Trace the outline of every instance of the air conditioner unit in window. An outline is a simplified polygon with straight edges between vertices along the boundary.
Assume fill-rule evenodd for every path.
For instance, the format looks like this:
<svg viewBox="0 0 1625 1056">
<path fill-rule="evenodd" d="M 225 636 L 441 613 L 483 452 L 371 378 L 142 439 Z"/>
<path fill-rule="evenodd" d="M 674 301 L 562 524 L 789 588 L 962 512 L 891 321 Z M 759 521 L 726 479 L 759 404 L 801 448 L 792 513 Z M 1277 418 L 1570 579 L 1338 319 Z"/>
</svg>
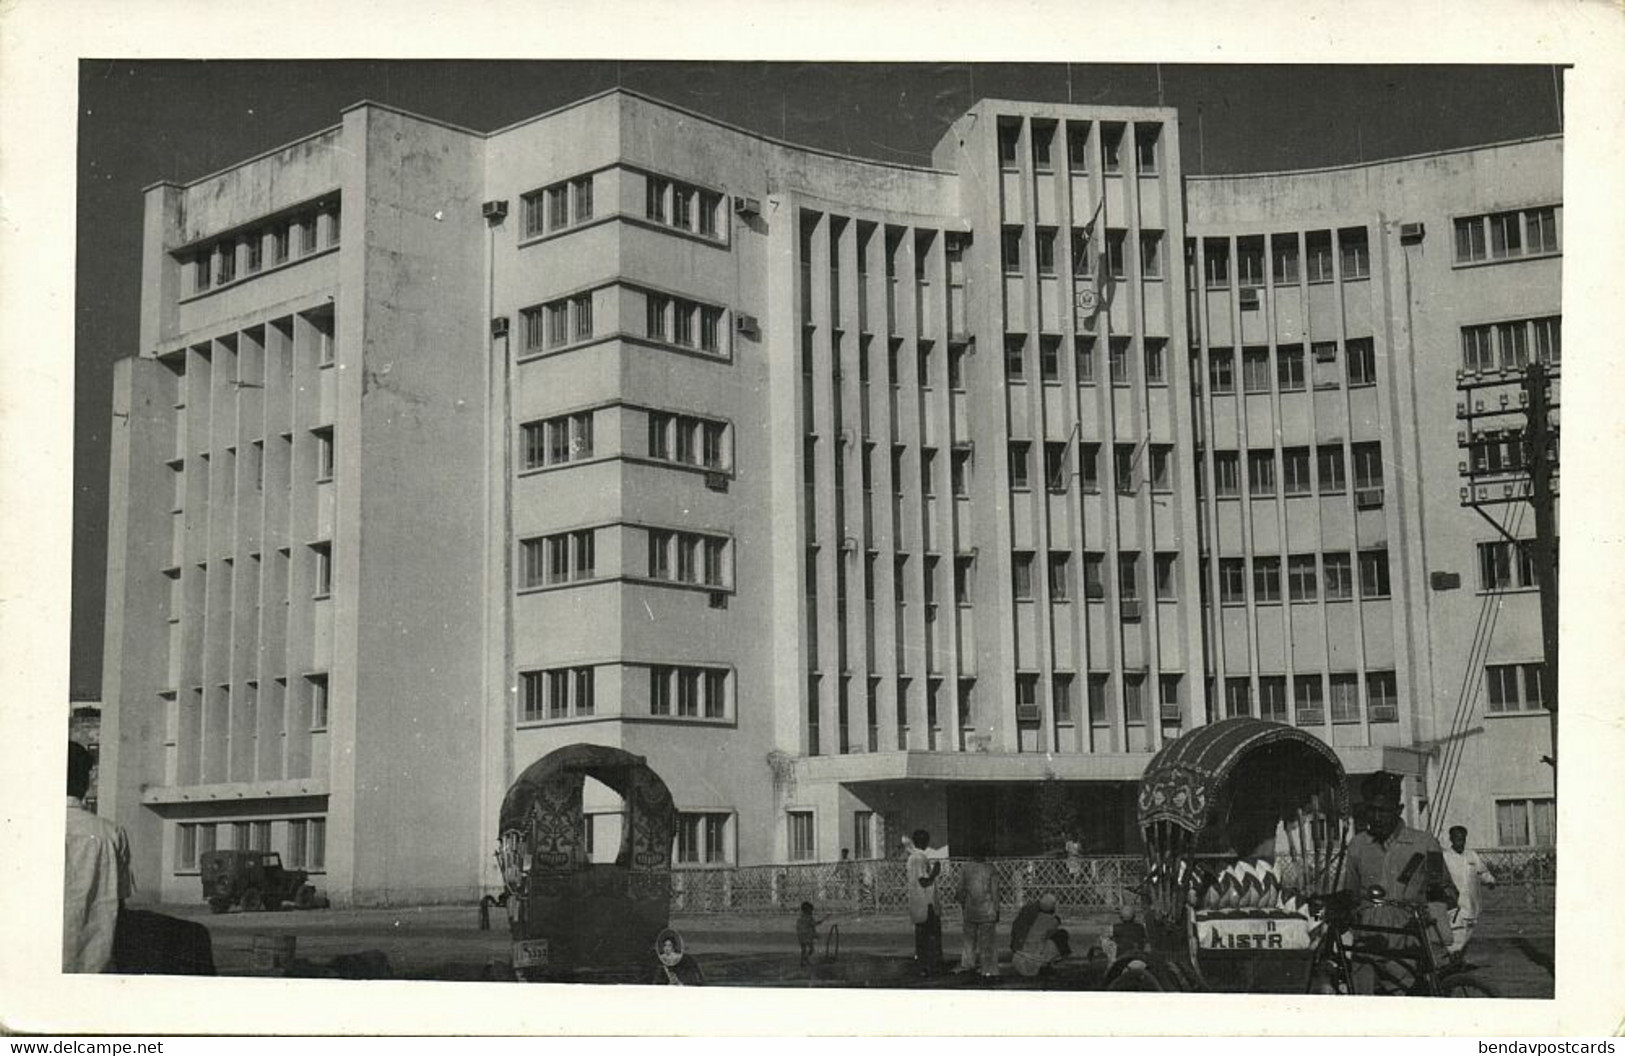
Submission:
<svg viewBox="0 0 1625 1056">
<path fill-rule="evenodd" d="M 734 213 L 745 216 L 754 215 L 759 215 L 761 210 L 761 201 L 755 198 L 735 195 L 733 201 Z"/>
<path fill-rule="evenodd" d="M 1402 244 L 1415 244 L 1421 242 L 1425 236 L 1425 225 L 1421 222 L 1401 223 L 1400 230 L 1400 239 Z"/>
<path fill-rule="evenodd" d="M 728 608 L 729 602 L 729 598 L 727 594 L 723 592 L 711 592 L 709 595 L 709 607 L 712 609 L 724 610 Z"/>
<path fill-rule="evenodd" d="M 729 477 L 725 472 L 715 471 L 710 471 L 705 474 L 705 485 L 709 490 L 726 493 L 729 489 Z"/>
<path fill-rule="evenodd" d="M 506 217 L 508 210 L 508 200 L 491 200 L 483 203 L 482 208 L 482 216 L 489 221 L 501 222 Z"/>
<path fill-rule="evenodd" d="M 1369 722 L 1394 722 L 1398 721 L 1397 706 L 1391 705 L 1372 705 L 1369 709 Z"/>
<path fill-rule="evenodd" d="M 1138 622 L 1141 618 L 1141 603 L 1136 599 L 1125 599 L 1120 602 L 1120 620 L 1125 623 Z"/>
<path fill-rule="evenodd" d="M 1183 720 L 1182 708 L 1178 705 L 1165 705 L 1161 707 L 1161 718 L 1164 723 L 1177 724 Z"/>
<path fill-rule="evenodd" d="M 1295 719 L 1298 726 L 1318 726 L 1324 724 L 1324 712 L 1319 709 L 1299 708 Z"/>
<path fill-rule="evenodd" d="M 1245 310 L 1253 310 L 1260 308 L 1260 291 L 1255 288 L 1244 288 L 1239 291 L 1240 309 Z"/>
<path fill-rule="evenodd" d="M 843 553 L 856 553 L 859 548 L 858 540 L 854 537 L 849 536 L 843 539 L 841 545 L 841 549 Z"/>
<path fill-rule="evenodd" d="M 747 313 L 739 312 L 734 314 L 734 325 L 735 331 L 745 336 L 754 337 L 759 334 L 759 326 L 756 317 Z"/>
<path fill-rule="evenodd" d="M 1336 362 L 1337 354 L 1335 345 L 1330 345 L 1316 348 L 1314 353 L 1316 362 L 1327 363 L 1332 363 Z"/>
<path fill-rule="evenodd" d="M 1356 489 L 1355 496 L 1355 502 L 1357 509 L 1373 509 L 1382 508 L 1384 501 L 1384 489 L 1380 487 Z"/>
<path fill-rule="evenodd" d="M 1016 710 L 1017 722 L 1025 724 L 1038 724 L 1041 720 L 1041 712 L 1038 704 L 1018 704 Z"/>
<path fill-rule="evenodd" d="M 504 338 L 508 336 L 510 327 L 509 316 L 499 316 L 491 319 L 491 334 L 493 338 Z"/>
</svg>

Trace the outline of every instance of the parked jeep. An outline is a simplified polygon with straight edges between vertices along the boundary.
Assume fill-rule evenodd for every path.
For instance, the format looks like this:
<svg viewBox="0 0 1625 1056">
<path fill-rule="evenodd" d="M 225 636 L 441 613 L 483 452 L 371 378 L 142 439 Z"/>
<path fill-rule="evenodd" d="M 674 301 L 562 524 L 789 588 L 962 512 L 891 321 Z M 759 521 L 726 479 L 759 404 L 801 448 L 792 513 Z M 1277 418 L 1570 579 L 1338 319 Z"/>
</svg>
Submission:
<svg viewBox="0 0 1625 1056">
<path fill-rule="evenodd" d="M 204 898 L 214 913 L 224 913 L 237 904 L 247 913 L 265 909 L 278 910 L 290 902 L 299 909 L 316 908 L 318 901 L 315 888 L 309 884 L 307 871 L 284 869 L 277 852 L 244 850 L 217 850 L 204 853 L 200 859 L 200 873 Z"/>
</svg>

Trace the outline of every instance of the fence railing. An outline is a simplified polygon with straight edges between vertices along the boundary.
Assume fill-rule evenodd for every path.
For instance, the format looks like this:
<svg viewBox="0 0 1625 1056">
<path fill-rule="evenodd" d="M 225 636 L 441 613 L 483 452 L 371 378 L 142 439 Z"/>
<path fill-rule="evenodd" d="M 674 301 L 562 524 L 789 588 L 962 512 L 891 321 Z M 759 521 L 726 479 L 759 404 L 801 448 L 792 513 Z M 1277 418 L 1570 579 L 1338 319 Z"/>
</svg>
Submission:
<svg viewBox="0 0 1625 1056">
<path fill-rule="evenodd" d="M 672 912 L 691 914 L 794 911 L 802 901 L 812 902 L 821 914 L 827 910 L 859 914 L 906 912 L 906 862 L 900 859 L 677 869 L 672 872 Z M 1137 889 L 1148 868 L 1142 856 L 1089 856 L 991 860 L 1000 880 L 1001 903 L 1013 908 L 1044 894 L 1053 894 L 1061 908 L 1075 911 L 1113 908 L 1138 899 Z M 1480 850 L 1481 859 L 1497 878 L 1498 886 L 1482 890 L 1486 913 L 1499 908 L 1550 910 L 1555 904 L 1555 851 L 1550 849 L 1518 850 Z M 945 859 L 938 881 L 940 903 L 947 908 L 958 904 L 959 861 Z M 1297 871 L 1293 862 L 1277 860 L 1276 869 L 1284 885 L 1291 886 Z"/>
</svg>

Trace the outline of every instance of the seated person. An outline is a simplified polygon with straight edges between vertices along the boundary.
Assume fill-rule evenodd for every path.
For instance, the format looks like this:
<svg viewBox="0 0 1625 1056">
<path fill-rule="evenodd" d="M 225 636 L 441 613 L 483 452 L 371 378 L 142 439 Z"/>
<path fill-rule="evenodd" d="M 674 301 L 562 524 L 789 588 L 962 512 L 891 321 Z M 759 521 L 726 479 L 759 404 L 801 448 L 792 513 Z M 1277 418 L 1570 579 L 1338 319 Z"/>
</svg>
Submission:
<svg viewBox="0 0 1625 1056">
<path fill-rule="evenodd" d="M 1054 895 L 1046 893 L 1034 902 L 1029 902 L 1018 914 L 1012 925 L 1011 938 L 1012 961 L 1019 975 L 1032 977 L 1071 953 L 1069 935 L 1060 925 L 1060 919 L 1056 913 L 1057 901 Z"/>
<path fill-rule="evenodd" d="M 1145 927 L 1137 919 L 1136 908 L 1130 904 L 1124 904 L 1119 911 L 1119 922 L 1113 925 L 1111 937 L 1119 955 L 1141 951 L 1146 948 L 1147 936 Z"/>
<path fill-rule="evenodd" d="M 651 981 L 655 985 L 704 985 L 704 978 L 698 962 L 684 952 L 683 941 L 679 933 L 672 929 L 668 928 L 658 934 L 655 946 L 657 957 L 660 963 Z"/>
</svg>

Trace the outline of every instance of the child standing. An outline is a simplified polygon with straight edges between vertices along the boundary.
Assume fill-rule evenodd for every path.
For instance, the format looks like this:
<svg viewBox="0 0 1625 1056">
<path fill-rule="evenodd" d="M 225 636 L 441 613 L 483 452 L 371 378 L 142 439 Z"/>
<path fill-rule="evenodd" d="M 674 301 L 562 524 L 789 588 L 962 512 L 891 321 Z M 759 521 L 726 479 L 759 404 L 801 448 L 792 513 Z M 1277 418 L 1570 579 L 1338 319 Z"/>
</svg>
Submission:
<svg viewBox="0 0 1625 1056">
<path fill-rule="evenodd" d="M 801 966 L 810 965 L 816 951 L 817 927 L 830 918 L 813 919 L 814 907 L 811 902 L 802 901 L 796 923 L 796 931 L 801 953 Z"/>
</svg>

